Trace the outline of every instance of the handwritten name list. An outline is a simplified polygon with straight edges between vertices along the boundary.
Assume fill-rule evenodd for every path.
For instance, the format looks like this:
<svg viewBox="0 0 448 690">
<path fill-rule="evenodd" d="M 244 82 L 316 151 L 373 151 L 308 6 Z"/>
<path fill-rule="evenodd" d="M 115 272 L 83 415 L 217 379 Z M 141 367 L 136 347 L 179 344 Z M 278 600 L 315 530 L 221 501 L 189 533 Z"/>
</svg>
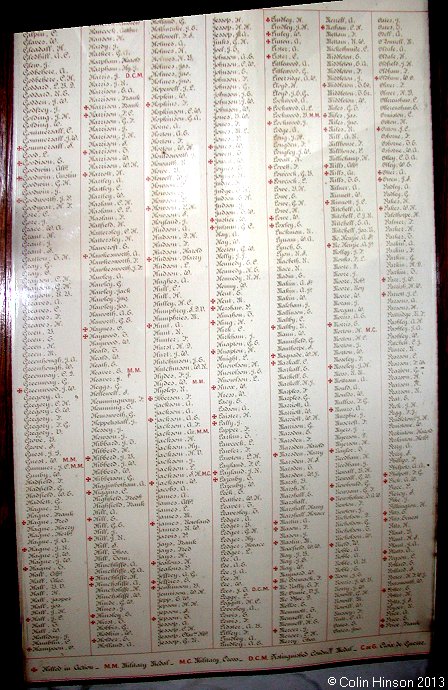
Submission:
<svg viewBox="0 0 448 690">
<path fill-rule="evenodd" d="M 15 183 L 13 248 L 15 303 L 13 370 L 19 563 L 27 678 L 47 681 L 283 668 L 354 659 L 428 652 L 432 611 L 436 420 L 434 260 L 427 28 L 426 7 L 421 1 L 353 2 L 178 18 L 17 34 L 15 53 Z"/>
</svg>

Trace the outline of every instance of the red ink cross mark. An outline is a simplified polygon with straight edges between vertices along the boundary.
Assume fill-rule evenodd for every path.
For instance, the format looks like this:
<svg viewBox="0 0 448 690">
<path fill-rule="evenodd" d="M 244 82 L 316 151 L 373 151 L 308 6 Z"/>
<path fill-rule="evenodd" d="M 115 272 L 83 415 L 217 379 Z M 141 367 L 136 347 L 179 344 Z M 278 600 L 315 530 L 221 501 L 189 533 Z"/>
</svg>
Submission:
<svg viewBox="0 0 448 690">
<path fill-rule="evenodd" d="M 88 335 L 86 334 L 84 334 L 83 337 L 83 339 L 88 339 Z"/>
<path fill-rule="evenodd" d="M 333 575 L 329 575 L 329 579 L 332 580 L 333 579 Z"/>
<path fill-rule="evenodd" d="M 273 353 L 272 355 L 271 353 L 271 358 L 275 358 L 276 355 Z"/>
<path fill-rule="evenodd" d="M 93 539 L 92 535 L 91 537 L 90 535 L 87 539 L 89 540 L 87 541 L 92 541 Z"/>
<path fill-rule="evenodd" d="M 84 107 L 85 112 L 86 111 L 88 110 L 88 106 L 86 104 Z"/>
<path fill-rule="evenodd" d="M 271 126 L 272 125 L 272 121 L 269 120 L 267 123 L 268 126 Z"/>
<path fill-rule="evenodd" d="M 147 323 L 147 327 L 148 329 L 152 328 L 152 323 Z"/>
<path fill-rule="evenodd" d="M 88 461 L 92 460 L 91 459 L 91 457 L 89 456 L 85 456 L 85 460 Z"/>
<path fill-rule="evenodd" d="M 88 118 L 88 114 L 86 113 L 84 113 L 83 117 L 86 118 Z"/>
<path fill-rule="evenodd" d="M 151 209 L 151 207 L 147 206 L 146 207 L 146 211 L 150 211 Z"/>
<path fill-rule="evenodd" d="M 268 184 L 273 184 L 273 180 L 271 179 L 269 179 L 268 182 Z"/>
<path fill-rule="evenodd" d="M 271 330 L 273 330 L 273 332 L 276 328 L 276 326 L 275 325 L 271 325 Z"/>
<path fill-rule="evenodd" d="M 382 211 L 383 209 L 384 211 L 383 206 L 379 206 L 379 210 Z"/>
<path fill-rule="evenodd" d="M 34 667 L 30 670 L 33 672 L 37 672 L 39 670 L 35 667 Z"/>
<path fill-rule="evenodd" d="M 25 547 L 24 546 L 21 550 L 23 551 L 21 552 L 25 552 L 23 553 L 27 552 L 27 548 Z"/>
<path fill-rule="evenodd" d="M 271 20 L 268 16 L 265 21 L 266 21 L 268 24 Z"/>
<path fill-rule="evenodd" d="M 268 44 L 272 43 L 271 42 L 269 38 L 266 40 L 267 45 Z"/>
<path fill-rule="evenodd" d="M 276 364 L 276 362 L 275 361 L 271 361 L 271 366 L 275 366 Z"/>
<path fill-rule="evenodd" d="M 212 416 L 213 419 L 216 419 L 217 417 L 216 413 L 215 415 L 214 413 Z"/>
<path fill-rule="evenodd" d="M 153 396 L 148 396 L 148 401 L 152 401 L 153 400 Z"/>
<path fill-rule="evenodd" d="M 322 86 L 324 88 L 326 88 L 327 84 L 325 83 L 323 83 Z"/>
<path fill-rule="evenodd" d="M 217 477 L 213 477 L 213 482 L 218 482 L 218 478 Z"/>
<path fill-rule="evenodd" d="M 211 223 L 214 223 L 215 221 L 214 217 L 211 217 L 210 220 Z"/>
<path fill-rule="evenodd" d="M 86 494 L 90 496 L 92 493 L 89 489 L 87 492 L 86 490 Z"/>
<path fill-rule="evenodd" d="M 379 78 L 380 77 L 376 76 L 373 78 L 377 81 Z"/>
<path fill-rule="evenodd" d="M 16 180 L 17 178 L 17 181 L 21 182 L 19 181 L 23 181 L 23 177 L 19 176 L 17 176 Z"/>
<path fill-rule="evenodd" d="M 212 355 L 216 354 L 216 350 L 214 349 L 212 349 L 211 352 L 211 354 L 214 354 Z"/>
<path fill-rule="evenodd" d="M 328 369 L 331 369 L 329 370 L 333 369 L 333 365 L 331 364 L 329 364 L 328 367 Z"/>
<path fill-rule="evenodd" d="M 18 161 L 17 164 L 18 167 L 24 166 L 23 165 L 22 161 Z"/>
<path fill-rule="evenodd" d="M 270 113 L 272 110 L 272 106 L 268 106 L 267 109 Z"/>
<path fill-rule="evenodd" d="M 24 572 L 28 571 L 29 568 L 26 566 L 24 566 L 23 569 L 23 571 L 26 571 Z"/>
<path fill-rule="evenodd" d="M 330 385 L 333 381 L 333 379 L 331 378 L 330 379 L 329 377 L 328 382 Z"/>
<path fill-rule="evenodd" d="M 85 332 L 89 331 L 88 330 L 88 327 L 83 327 L 82 331 L 83 330 Z"/>
<path fill-rule="evenodd" d="M 146 104 L 145 104 L 148 109 L 150 106 L 150 102 L 146 102 Z"/>
<path fill-rule="evenodd" d="M 88 173 L 86 172 L 85 173 L 84 171 L 83 176 L 85 179 L 88 175 Z"/>
<path fill-rule="evenodd" d="M 213 472 L 213 475 L 217 475 L 218 473 L 217 469 L 216 471 L 215 469 Z"/>
<path fill-rule="evenodd" d="M 147 262 L 151 262 L 152 261 L 152 257 L 147 257 Z"/>
<path fill-rule="evenodd" d="M 83 150 L 83 155 L 87 155 L 88 153 L 88 151 L 87 150 Z"/>
<path fill-rule="evenodd" d="M 329 484 L 330 488 L 334 488 L 335 484 L 334 486 L 334 483 L 331 483 Z"/>
<path fill-rule="evenodd" d="M 213 304 L 213 306 L 210 307 L 212 308 L 209 308 L 213 311 L 217 309 L 216 308 Z"/>
<path fill-rule="evenodd" d="M 22 388 L 18 388 L 17 391 L 17 393 L 21 394 L 23 391 L 23 389 Z"/>
<path fill-rule="evenodd" d="M 273 455 L 274 458 L 278 457 L 278 453 L 276 452 L 274 452 Z"/>
<path fill-rule="evenodd" d="M 22 146 L 19 145 L 17 148 L 17 151 L 22 151 L 23 150 Z"/>
<path fill-rule="evenodd" d="M 334 450 L 334 449 L 335 448 L 330 448 L 329 451 L 332 455 L 335 451 Z"/>
<path fill-rule="evenodd" d="M 149 524 L 151 525 L 149 526 L 155 526 L 155 522 L 153 521 L 152 520 Z"/>
<path fill-rule="evenodd" d="M 266 34 L 266 36 L 270 37 L 272 35 L 271 32 L 267 31 Z"/>
<path fill-rule="evenodd" d="M 268 165 L 268 169 L 271 170 L 272 170 L 273 166 L 272 165 Z"/>
<path fill-rule="evenodd" d="M 213 159 L 209 159 L 208 162 L 209 164 L 213 164 Z"/>
<path fill-rule="evenodd" d="M 91 516 L 90 518 L 89 516 L 87 519 L 88 522 L 91 522 L 92 520 Z"/>
<path fill-rule="evenodd" d="M 330 542 L 332 543 L 329 543 L 330 548 L 331 547 L 334 547 L 334 543 Z"/>
<path fill-rule="evenodd" d="M 155 483 L 152 479 L 149 483 L 150 486 L 153 486 Z"/>
<path fill-rule="evenodd" d="M 215 422 L 214 420 L 212 423 L 213 426 L 216 426 L 217 424 L 216 420 Z"/>
<path fill-rule="evenodd" d="M 211 151 L 213 149 L 213 145 L 211 144 L 209 144 L 208 147 Z"/>
<path fill-rule="evenodd" d="M 336 499 L 332 496 L 332 498 L 331 496 L 329 500 L 332 502 Z"/>
<path fill-rule="evenodd" d="M 212 390 L 216 390 L 216 385 L 212 385 L 211 388 Z"/>
<path fill-rule="evenodd" d="M 276 541 L 273 541 L 273 545 L 278 545 L 278 541 L 274 540 Z"/>
<path fill-rule="evenodd" d="M 328 322 L 327 325 L 327 326 L 331 328 L 333 326 L 332 322 Z"/>
<path fill-rule="evenodd" d="M 325 206 L 326 204 L 328 206 L 330 203 L 331 202 L 327 199 L 325 202 Z"/>
<path fill-rule="evenodd" d="M 329 411 L 331 414 L 334 410 L 334 408 L 330 407 L 329 410 Z"/>
<path fill-rule="evenodd" d="M 149 417 L 148 419 L 148 423 L 149 421 L 150 423 L 154 421 L 155 420 L 151 417 Z"/>
<path fill-rule="evenodd" d="M 86 477 L 86 480 L 84 481 L 89 482 L 91 481 L 91 477 L 87 476 L 89 477 Z"/>
<path fill-rule="evenodd" d="M 376 129 L 376 131 L 379 131 L 377 132 L 381 131 L 379 125 Z"/>
<path fill-rule="evenodd" d="M 26 525 L 26 523 L 27 525 L 26 520 L 22 520 L 22 525 Z"/>
<path fill-rule="evenodd" d="M 213 297 L 210 301 L 213 305 L 216 301 Z"/>
<path fill-rule="evenodd" d="M 210 323 L 213 327 L 216 323 L 213 319 Z"/>
<path fill-rule="evenodd" d="M 325 25 L 321 25 L 320 29 L 321 27 L 321 30 L 325 30 Z"/>
<path fill-rule="evenodd" d="M 384 298 L 386 296 L 386 292 L 383 291 L 381 294 Z"/>
<path fill-rule="evenodd" d="M 152 616 L 154 617 L 151 617 L 151 619 L 153 622 L 156 621 L 156 617 Z"/>
<path fill-rule="evenodd" d="M 156 561 L 154 560 L 152 560 L 151 563 L 151 565 L 155 566 L 156 565 Z"/>
<path fill-rule="evenodd" d="M 87 259 L 88 258 L 88 254 L 83 254 L 83 258 Z"/>
<path fill-rule="evenodd" d="M 278 631 L 277 628 L 274 628 L 273 631 L 275 633 L 279 632 Z"/>
<path fill-rule="evenodd" d="M 386 282 L 386 278 L 384 276 L 381 278 L 381 282 L 384 282 L 382 283 Z"/>
</svg>

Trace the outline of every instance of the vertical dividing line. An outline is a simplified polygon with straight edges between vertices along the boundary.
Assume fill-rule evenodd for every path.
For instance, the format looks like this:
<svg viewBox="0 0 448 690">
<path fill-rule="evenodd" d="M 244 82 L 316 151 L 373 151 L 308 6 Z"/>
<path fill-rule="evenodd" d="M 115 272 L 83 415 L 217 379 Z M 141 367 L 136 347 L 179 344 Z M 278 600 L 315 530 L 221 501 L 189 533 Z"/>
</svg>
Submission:
<svg viewBox="0 0 448 690">
<path fill-rule="evenodd" d="M 88 632 L 90 651 L 90 655 L 92 655 L 92 646 L 90 630 L 90 616 L 91 612 L 89 584 L 89 556 L 88 549 L 86 484 L 86 454 L 85 431 L 84 388 L 84 384 L 83 329 L 83 282 L 82 217 L 83 201 L 82 194 L 82 108 L 83 85 L 83 61 L 82 57 L 83 47 L 83 28 L 81 25 L 80 30 L 80 70 L 79 103 L 79 213 L 80 233 L 79 250 L 80 272 L 80 324 L 79 333 L 80 343 L 81 387 L 82 440 L 83 456 L 83 484 L 84 506 L 84 522 L 86 565 L 86 578 L 88 613 Z"/>
<path fill-rule="evenodd" d="M 207 49 L 207 18 L 205 14 L 203 15 L 204 25 L 204 57 L 205 79 L 205 146 L 206 146 L 204 159 L 205 171 L 206 226 L 208 265 L 208 305 L 207 310 L 208 322 L 208 365 L 209 425 L 210 430 L 209 439 L 210 465 L 211 478 L 210 483 L 211 507 L 211 611 L 212 633 L 212 648 L 215 648 L 214 627 L 214 620 L 215 616 L 214 607 L 214 561 L 215 555 L 214 532 L 214 518 L 213 457 L 212 420 L 211 371 L 211 342 L 210 315 L 211 293 L 210 289 L 211 283 L 210 249 L 209 210 L 209 186 L 207 156 L 208 136 L 208 72 Z"/>
<path fill-rule="evenodd" d="M 325 266 L 325 363 L 326 401 L 327 433 L 327 513 L 328 517 L 327 528 L 327 576 L 326 581 L 327 597 L 326 634 L 325 638 L 328 639 L 329 619 L 329 565 L 330 555 L 329 551 L 330 535 L 330 500 L 329 502 L 330 466 L 329 452 L 330 444 L 329 421 L 328 408 L 329 404 L 328 371 L 328 331 L 327 327 L 328 319 L 328 273 L 327 250 L 327 229 L 325 211 L 325 199 L 324 176 L 323 168 L 324 164 L 323 114 L 322 79 L 322 51 L 320 35 L 321 29 L 321 12 L 319 11 L 317 16 L 318 22 L 317 28 L 318 32 L 319 74 L 320 105 L 321 105 L 320 129 L 321 137 L 321 175 L 322 197 L 324 248 Z"/>
<path fill-rule="evenodd" d="M 146 259 L 147 255 L 146 228 L 146 169 L 145 165 L 146 155 L 146 60 L 146 19 L 143 22 L 143 72 L 144 78 L 142 100 L 142 109 L 143 115 L 142 122 L 143 138 L 142 136 L 143 158 L 142 162 L 143 208 L 143 258 L 145 267 L 144 278 L 144 352 L 145 363 L 144 365 L 145 379 L 145 416 L 146 438 L 146 457 L 147 479 L 147 491 L 148 513 L 147 521 L 148 537 L 148 589 L 149 611 L 149 625 L 150 635 L 149 644 L 151 653 L 153 648 L 152 637 L 152 610 L 150 582 L 151 578 L 151 540 L 150 517 L 150 494 L 149 449 L 148 401 L 147 350 L 147 331 L 146 327 L 147 313 L 147 263 Z"/>
<path fill-rule="evenodd" d="M 272 380 L 270 360 L 271 346 L 271 331 L 270 327 L 271 323 L 271 275 L 270 252 L 269 219 L 269 208 L 267 182 L 267 126 L 266 122 L 267 104 L 266 98 L 267 84 L 265 47 L 265 12 L 263 9 L 262 20 L 262 28 L 263 34 L 262 38 L 264 86 L 263 102 L 264 104 L 263 116 L 264 126 L 264 166 L 263 175 L 265 191 L 265 216 L 267 243 L 267 264 L 268 286 L 268 351 L 266 359 L 268 367 L 269 377 L 269 432 L 270 440 L 269 444 L 270 452 L 271 505 L 271 517 L 269 531 L 271 539 L 271 556 L 270 579 L 271 605 L 271 629 L 270 631 L 271 647 L 274 643 L 273 637 L 274 619 L 274 602 L 273 577 L 274 558 L 273 531 L 274 505 L 273 484 L 274 484 L 273 471 L 273 456 L 272 425 Z"/>
<path fill-rule="evenodd" d="M 381 431 L 381 529 L 381 541 L 380 568 L 379 619 L 382 617 L 382 601 L 383 575 L 382 557 L 384 546 L 384 529 L 383 522 L 384 500 L 383 478 L 384 476 L 384 442 L 383 377 L 383 362 L 382 329 L 383 314 L 382 305 L 382 296 L 380 293 L 379 300 L 379 310 L 380 314 L 379 325 L 380 359 L 380 409 Z M 381 290 L 381 248 L 380 227 L 379 210 L 378 187 L 377 178 L 378 174 L 377 145 L 376 126 L 377 128 L 376 110 L 375 87 L 374 43 L 373 24 L 373 13 L 370 11 L 371 29 L 372 57 L 372 90 L 373 112 L 373 139 L 375 170 L 375 196 L 378 251 L 378 289 Z M 381 634 L 380 620 L 378 620 L 378 634 Z"/>
</svg>

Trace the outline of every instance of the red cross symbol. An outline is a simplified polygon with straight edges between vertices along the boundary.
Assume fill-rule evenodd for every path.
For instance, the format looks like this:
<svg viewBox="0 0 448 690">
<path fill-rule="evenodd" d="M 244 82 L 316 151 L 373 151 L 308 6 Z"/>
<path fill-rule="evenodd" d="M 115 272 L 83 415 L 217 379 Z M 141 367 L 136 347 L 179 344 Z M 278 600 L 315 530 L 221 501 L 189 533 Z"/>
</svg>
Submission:
<svg viewBox="0 0 448 690">
<path fill-rule="evenodd" d="M 271 330 L 275 330 L 276 328 L 276 326 L 275 325 L 271 325 Z"/>
<path fill-rule="evenodd" d="M 213 164 L 213 159 L 209 159 L 208 162 L 209 164 Z"/>
<path fill-rule="evenodd" d="M 211 354 L 214 354 L 212 355 L 216 354 L 216 350 L 214 349 L 212 349 L 211 352 Z"/>
<path fill-rule="evenodd" d="M 30 670 L 33 672 L 37 672 L 38 669 L 35 667 L 34 667 Z"/>
<path fill-rule="evenodd" d="M 381 131 L 379 125 L 376 129 L 376 131 L 379 131 L 377 132 Z"/>
<path fill-rule="evenodd" d="M 211 306 L 211 310 L 213 311 L 217 309 L 216 308 L 213 304 L 213 306 Z"/>
<path fill-rule="evenodd" d="M 151 486 L 153 486 L 155 482 L 152 480 L 149 482 L 150 487 Z"/>
<path fill-rule="evenodd" d="M 334 484 L 332 483 L 328 486 L 330 486 L 330 488 L 334 488 Z"/>
<path fill-rule="evenodd" d="M 331 202 L 327 199 L 325 202 L 325 206 L 326 204 L 328 206 L 330 203 Z"/>
<path fill-rule="evenodd" d="M 212 326 L 213 326 L 217 323 L 213 320 L 210 322 Z"/>
<path fill-rule="evenodd" d="M 271 358 L 275 358 L 276 355 L 273 353 L 272 355 L 271 353 Z"/>
<path fill-rule="evenodd" d="M 334 544 L 333 543 L 329 543 L 330 548 L 331 547 L 334 547 Z"/>
<path fill-rule="evenodd" d="M 331 414 L 334 410 L 334 408 L 330 407 L 329 410 L 329 411 Z"/>
<path fill-rule="evenodd" d="M 146 104 L 145 104 L 148 109 L 150 106 L 150 102 L 146 102 Z"/>
<path fill-rule="evenodd" d="M 29 568 L 26 566 L 24 568 L 23 566 L 23 571 L 26 571 L 24 572 L 28 571 Z"/>
<path fill-rule="evenodd" d="M 211 388 L 212 390 L 216 390 L 216 385 L 212 385 Z"/>
<path fill-rule="evenodd" d="M 379 209 L 381 212 L 383 210 L 383 206 L 380 206 Z"/>
<path fill-rule="evenodd" d="M 85 333 L 83 336 L 83 339 L 87 339 L 88 337 L 87 333 L 86 335 Z"/>
<path fill-rule="evenodd" d="M 267 31 L 266 34 L 266 36 L 269 36 L 267 37 L 271 36 L 271 32 Z"/>
<path fill-rule="evenodd" d="M 21 182 L 19 181 L 23 181 L 23 177 L 19 176 L 17 176 L 16 180 L 17 178 L 17 181 Z"/>
<path fill-rule="evenodd" d="M 274 458 L 278 457 L 278 453 L 276 452 L 274 452 L 273 455 Z"/>
<path fill-rule="evenodd" d="M 210 301 L 213 305 L 216 301 L 213 297 Z"/>
<path fill-rule="evenodd" d="M 272 125 L 272 121 L 269 120 L 267 123 L 268 126 Z"/>
<path fill-rule="evenodd" d="M 383 291 L 381 294 L 384 298 L 386 296 L 386 292 Z"/>
<path fill-rule="evenodd" d="M 87 259 L 88 258 L 88 254 L 83 254 L 83 258 Z"/>
<path fill-rule="evenodd" d="M 217 424 L 216 420 L 215 422 L 214 420 L 212 423 L 213 426 L 216 426 Z"/>
<path fill-rule="evenodd" d="M 271 42 L 269 38 L 266 40 L 267 45 L 268 44 L 272 43 Z"/>
<path fill-rule="evenodd" d="M 156 617 L 153 616 L 151 619 L 153 622 L 156 621 Z"/>
<path fill-rule="evenodd" d="M 330 497 L 330 501 L 332 502 L 336 499 L 334 497 Z"/>
<path fill-rule="evenodd" d="M 330 448 L 329 451 L 332 455 L 334 452 L 334 448 Z"/>
<path fill-rule="evenodd" d="M 23 150 L 22 146 L 19 145 L 17 148 L 17 151 L 22 151 Z"/>
<path fill-rule="evenodd" d="M 92 535 L 91 537 L 90 535 L 88 538 L 88 541 L 92 541 L 93 539 Z"/>
<path fill-rule="evenodd" d="M 278 571 L 278 567 L 276 566 L 274 566 L 273 569 L 274 571 Z"/>
<path fill-rule="evenodd" d="M 213 472 L 213 475 L 217 475 L 218 473 L 217 469 L 216 471 L 215 469 Z"/>
<path fill-rule="evenodd" d="M 333 326 L 332 322 L 328 322 L 327 325 L 328 327 L 332 327 Z"/>
<path fill-rule="evenodd" d="M 278 541 L 273 541 L 273 545 L 278 545 Z"/>
<path fill-rule="evenodd" d="M 156 565 L 156 561 L 154 560 L 152 560 L 151 563 L 151 565 L 155 566 Z"/>
<path fill-rule="evenodd" d="M 23 389 L 22 388 L 18 388 L 17 391 L 17 393 L 21 394 L 23 391 Z"/>
<path fill-rule="evenodd" d="M 89 331 L 88 330 L 88 327 L 83 327 L 82 331 L 83 330 L 85 332 Z"/>
<path fill-rule="evenodd" d="M 20 160 L 19 162 L 18 160 L 17 165 L 19 167 L 23 166 L 23 164 Z"/>
<path fill-rule="evenodd" d="M 273 180 L 271 179 L 269 179 L 268 182 L 269 184 L 273 184 Z"/>
<path fill-rule="evenodd" d="M 331 364 L 329 364 L 328 367 L 328 369 L 331 369 L 329 370 L 333 369 L 333 365 Z"/>
<path fill-rule="evenodd" d="M 147 327 L 148 329 L 152 328 L 152 323 L 147 323 Z"/>
<path fill-rule="evenodd" d="M 83 117 L 86 118 L 88 118 L 88 114 L 86 113 L 84 113 Z"/>
<path fill-rule="evenodd" d="M 217 477 L 213 477 L 213 482 L 218 482 L 218 478 Z"/>
<path fill-rule="evenodd" d="M 89 579 L 91 581 L 95 580 L 94 579 L 94 576 L 90 576 Z"/>
<path fill-rule="evenodd" d="M 149 417 L 148 420 L 148 422 L 152 422 L 155 420 L 151 417 Z"/>
<path fill-rule="evenodd" d="M 88 153 L 88 151 L 87 150 L 83 150 L 83 155 L 87 155 Z"/>
<path fill-rule="evenodd" d="M 85 173 L 84 171 L 83 176 L 85 179 L 88 175 L 88 173 L 86 172 Z"/>
<path fill-rule="evenodd" d="M 152 261 L 152 257 L 147 257 L 147 262 L 151 262 Z"/>
<path fill-rule="evenodd" d="M 22 552 L 25 552 L 23 553 L 27 552 L 27 548 L 25 547 L 23 547 L 22 550 Z"/>
<path fill-rule="evenodd" d="M 383 276 L 381 279 L 381 280 L 383 283 L 386 282 L 386 278 Z"/>
<path fill-rule="evenodd" d="M 91 477 L 87 476 L 89 477 L 86 477 L 86 482 L 90 482 L 91 481 Z"/>
<path fill-rule="evenodd" d="M 152 520 L 149 524 L 151 525 L 149 526 L 155 526 L 155 522 L 153 521 Z"/>
<path fill-rule="evenodd" d="M 320 29 L 321 27 L 321 30 L 325 30 L 325 25 L 321 25 Z"/>
<path fill-rule="evenodd" d="M 268 24 L 271 20 L 268 16 L 265 21 L 266 21 Z"/>
<path fill-rule="evenodd" d="M 384 516 L 387 515 L 387 511 L 383 511 L 383 514 Z"/>
<path fill-rule="evenodd" d="M 327 84 L 325 83 L 323 83 L 322 86 L 324 88 L 326 88 Z"/>
<path fill-rule="evenodd" d="M 91 457 L 89 456 L 85 456 L 85 460 L 88 461 L 92 460 L 91 459 Z"/>
<path fill-rule="evenodd" d="M 148 401 L 152 401 L 153 400 L 153 396 L 148 396 Z"/>
<path fill-rule="evenodd" d="M 276 363 L 273 359 L 271 362 L 272 367 L 273 366 L 277 365 L 276 364 Z"/>
<path fill-rule="evenodd" d="M 330 385 L 333 381 L 333 379 L 331 378 L 330 379 L 329 377 L 328 382 Z"/>
<path fill-rule="evenodd" d="M 216 413 L 215 415 L 214 413 L 212 416 L 213 419 L 216 419 L 217 417 Z"/>
<path fill-rule="evenodd" d="M 333 579 L 333 575 L 329 575 L 329 579 L 332 580 Z"/>
<path fill-rule="evenodd" d="M 273 631 L 275 633 L 279 632 L 278 631 L 277 628 L 274 628 Z"/>
<path fill-rule="evenodd" d="M 87 492 L 86 490 L 86 494 L 90 496 L 92 493 L 89 489 Z"/>
<path fill-rule="evenodd" d="M 91 522 L 92 520 L 91 516 L 90 518 L 89 516 L 87 519 L 88 522 Z"/>
<path fill-rule="evenodd" d="M 380 78 L 376 75 L 374 78 L 376 81 Z"/>
<path fill-rule="evenodd" d="M 211 224 L 212 223 L 216 222 L 215 221 L 215 220 L 212 216 L 210 219 Z"/>
<path fill-rule="evenodd" d="M 267 109 L 270 113 L 272 110 L 272 106 L 268 106 Z"/>
<path fill-rule="evenodd" d="M 211 151 L 213 149 L 213 145 L 211 144 L 210 143 L 208 147 Z"/>
<path fill-rule="evenodd" d="M 146 211 L 150 211 L 151 209 L 151 207 L 147 206 L 146 207 Z"/>
<path fill-rule="evenodd" d="M 383 593 L 384 593 L 388 590 L 386 588 L 382 588 L 381 591 Z"/>
</svg>

